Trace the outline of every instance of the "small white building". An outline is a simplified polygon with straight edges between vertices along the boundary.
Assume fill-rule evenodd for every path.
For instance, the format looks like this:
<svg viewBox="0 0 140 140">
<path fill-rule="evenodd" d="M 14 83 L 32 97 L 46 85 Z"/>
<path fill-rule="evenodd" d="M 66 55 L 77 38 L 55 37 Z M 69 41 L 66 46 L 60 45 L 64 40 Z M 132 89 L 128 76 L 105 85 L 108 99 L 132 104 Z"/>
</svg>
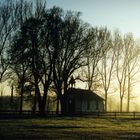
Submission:
<svg viewBox="0 0 140 140">
<path fill-rule="evenodd" d="M 103 98 L 99 96 L 95 93 L 89 90 L 78 89 L 74 88 L 69 88 L 71 89 L 68 89 L 67 93 L 65 93 L 66 107 L 66 109 L 67 113 L 71 114 L 84 113 L 88 114 L 89 112 L 89 114 L 95 112 L 104 112 L 104 100 Z"/>
</svg>

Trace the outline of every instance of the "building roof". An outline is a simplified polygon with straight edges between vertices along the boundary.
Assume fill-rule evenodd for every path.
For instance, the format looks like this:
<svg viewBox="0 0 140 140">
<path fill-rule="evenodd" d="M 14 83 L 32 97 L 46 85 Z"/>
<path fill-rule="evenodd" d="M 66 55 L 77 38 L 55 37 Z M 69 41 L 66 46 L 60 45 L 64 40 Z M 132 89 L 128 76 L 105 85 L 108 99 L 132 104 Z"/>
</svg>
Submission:
<svg viewBox="0 0 140 140">
<path fill-rule="evenodd" d="M 71 97 L 82 100 L 84 99 L 93 100 L 93 99 L 96 100 L 104 100 L 104 99 L 95 93 L 90 90 L 80 89 L 75 88 L 72 88 L 68 89 L 67 93 L 65 95 L 67 98 L 68 96 Z"/>
</svg>

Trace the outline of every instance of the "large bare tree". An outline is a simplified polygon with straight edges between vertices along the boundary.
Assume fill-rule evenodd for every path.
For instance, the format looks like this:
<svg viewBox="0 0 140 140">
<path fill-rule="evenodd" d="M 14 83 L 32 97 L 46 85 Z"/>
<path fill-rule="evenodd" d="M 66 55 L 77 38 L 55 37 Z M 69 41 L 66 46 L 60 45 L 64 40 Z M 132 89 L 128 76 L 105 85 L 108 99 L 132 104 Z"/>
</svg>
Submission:
<svg viewBox="0 0 140 140">
<path fill-rule="evenodd" d="M 105 27 L 104 31 L 103 29 L 100 36 L 99 45 L 101 45 L 102 50 L 101 50 L 102 52 L 101 53 L 102 57 L 100 61 L 98 66 L 98 70 L 100 74 L 101 78 L 102 86 L 104 90 L 105 94 L 105 111 L 107 111 L 108 97 L 108 92 L 110 87 L 113 70 L 115 62 L 115 51 L 114 46 L 112 41 L 112 37 L 110 31 L 108 31 Z"/>
<path fill-rule="evenodd" d="M 58 98 L 60 101 L 62 113 L 65 113 L 65 99 L 62 93 L 66 93 L 71 75 L 78 69 L 84 65 L 85 65 L 84 54 L 85 54 L 86 42 L 86 25 L 82 23 L 79 17 L 79 13 L 68 12 L 65 14 L 62 9 L 55 7 L 54 8 L 50 10 L 50 26 L 54 51 L 53 66 L 53 78 L 54 84 Z"/>
<path fill-rule="evenodd" d="M 138 72 L 139 68 L 138 67 L 139 58 L 138 60 L 139 56 L 139 48 L 136 44 L 136 41 L 134 39 L 132 34 L 130 33 L 129 33 L 125 35 L 124 38 L 124 45 L 126 53 L 126 68 L 127 76 L 126 74 L 127 78 L 126 76 L 127 80 L 127 86 L 126 84 L 127 90 L 127 107 L 126 111 L 128 111 L 129 113 L 130 109 L 130 105 L 131 97 L 135 95 L 132 95 L 132 90 L 135 76 Z"/>
<path fill-rule="evenodd" d="M 14 56 L 13 59 L 11 57 L 11 61 L 14 62 L 15 59 L 16 61 L 17 62 L 13 63 L 12 63 L 15 69 L 14 70 L 21 82 L 21 103 L 20 112 L 22 112 L 22 107 L 23 97 L 24 85 L 27 81 L 25 76 L 28 71 L 28 77 L 30 74 L 32 82 L 31 80 L 30 82 L 34 85 L 35 88 L 35 92 L 34 101 L 33 111 L 35 112 L 36 108 L 36 103 L 38 100 L 38 106 L 40 115 L 42 115 L 45 113 L 46 101 L 49 86 L 50 82 L 51 70 L 50 72 L 51 67 L 51 63 L 48 58 L 49 54 L 48 55 L 48 51 L 45 47 L 45 39 L 44 41 L 45 33 L 47 32 L 44 26 L 45 26 L 45 21 L 47 20 L 45 17 L 45 11 L 46 11 L 45 7 L 45 3 L 38 3 L 38 1 L 36 7 L 33 11 L 32 7 L 32 3 L 27 7 L 26 2 L 23 6 L 22 0 L 20 4 L 20 5 L 23 10 L 18 16 L 19 20 L 17 21 L 19 25 L 19 29 L 15 36 L 14 35 L 13 41 L 15 42 L 12 47 L 11 45 L 11 50 L 16 49 L 11 53 L 12 55 L 10 56 Z M 23 11 L 27 8 L 28 8 L 30 12 L 28 13 L 24 13 L 23 15 Z M 14 51 L 18 53 L 14 54 Z"/>
<path fill-rule="evenodd" d="M 123 105 L 123 101 L 126 91 L 126 64 L 127 66 L 126 60 L 126 56 L 124 46 L 122 37 L 119 32 L 115 32 L 114 37 L 114 42 L 116 50 L 115 51 L 116 63 L 115 67 L 118 84 L 119 89 L 120 103 L 120 110 L 122 113 Z"/>
<path fill-rule="evenodd" d="M 116 32 L 115 35 L 115 44 L 116 48 L 115 52 L 116 62 L 116 69 L 115 67 L 116 72 L 119 89 L 120 103 L 120 110 L 122 113 L 123 109 L 123 103 L 124 97 L 127 97 L 127 109 L 125 110 L 129 111 L 130 109 L 130 101 L 132 94 L 131 95 L 132 90 L 134 77 L 138 71 L 138 66 L 137 68 L 139 54 L 139 50 L 134 39 L 132 34 L 127 34 L 123 37 L 118 33 L 120 32 Z"/>
</svg>

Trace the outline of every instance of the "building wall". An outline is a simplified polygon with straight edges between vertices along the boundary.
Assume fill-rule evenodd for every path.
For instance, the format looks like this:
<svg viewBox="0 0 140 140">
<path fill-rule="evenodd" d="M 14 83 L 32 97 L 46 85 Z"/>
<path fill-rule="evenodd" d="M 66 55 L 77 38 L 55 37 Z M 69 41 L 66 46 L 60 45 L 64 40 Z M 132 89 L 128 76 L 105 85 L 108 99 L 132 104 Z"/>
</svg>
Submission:
<svg viewBox="0 0 140 140">
<path fill-rule="evenodd" d="M 96 112 L 100 111 L 100 112 L 104 111 L 104 105 L 102 101 L 90 100 L 91 101 L 87 100 L 76 100 L 75 103 L 75 112 L 88 112 L 86 113 L 92 112 Z"/>
</svg>

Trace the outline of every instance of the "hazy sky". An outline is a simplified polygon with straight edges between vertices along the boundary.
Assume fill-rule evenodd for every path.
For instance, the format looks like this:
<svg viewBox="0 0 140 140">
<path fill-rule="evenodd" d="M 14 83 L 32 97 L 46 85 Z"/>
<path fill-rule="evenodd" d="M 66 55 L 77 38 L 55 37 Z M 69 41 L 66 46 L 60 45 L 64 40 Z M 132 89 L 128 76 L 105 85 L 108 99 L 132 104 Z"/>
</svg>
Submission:
<svg viewBox="0 0 140 140">
<path fill-rule="evenodd" d="M 136 38 L 140 38 L 140 0 L 47 0 L 47 5 L 49 8 L 55 5 L 56 6 L 58 6 L 64 9 L 65 10 L 80 11 L 83 13 L 82 14 L 81 18 L 85 21 L 89 23 L 94 26 L 106 26 L 110 29 L 113 30 L 117 28 L 123 33 L 130 32 L 132 32 Z"/>
</svg>

